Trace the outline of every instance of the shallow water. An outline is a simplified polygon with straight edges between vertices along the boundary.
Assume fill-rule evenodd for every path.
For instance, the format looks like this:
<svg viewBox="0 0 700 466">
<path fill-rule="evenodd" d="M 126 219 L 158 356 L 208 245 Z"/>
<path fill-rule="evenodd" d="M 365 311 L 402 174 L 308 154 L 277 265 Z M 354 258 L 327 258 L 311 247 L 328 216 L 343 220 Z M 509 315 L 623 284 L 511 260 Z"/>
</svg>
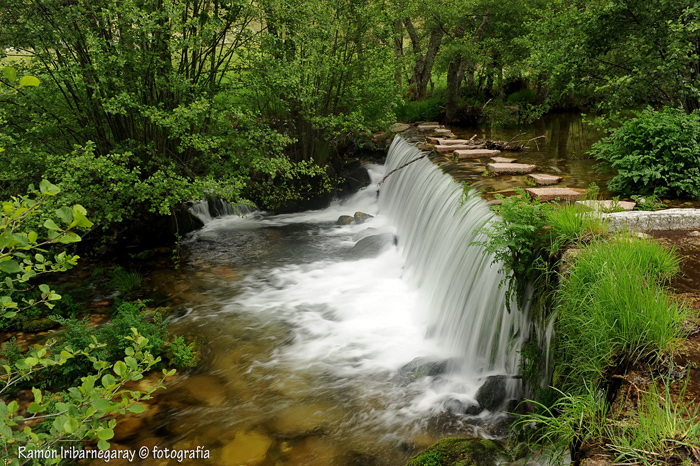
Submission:
<svg viewBox="0 0 700 466">
<path fill-rule="evenodd" d="M 272 216 L 259 213 L 215 218 L 185 242 L 187 257 L 181 271 L 162 271 L 153 275 L 154 285 L 173 297 L 172 305 L 181 310 L 170 329 L 176 332 L 205 337 L 205 365 L 195 373 L 181 375 L 168 382 L 168 389 L 145 415 L 138 435 L 120 441 L 131 447 L 150 444 L 177 449 L 203 447 L 209 449 L 214 464 L 315 465 L 403 465 L 412 454 L 447 435 L 502 437 L 504 413 L 483 411 L 469 416 L 458 410 L 475 404 L 475 392 L 489 374 L 515 373 L 519 341 L 504 331 L 520 322 L 505 313 L 497 275 L 490 279 L 490 258 L 470 249 L 464 260 L 479 256 L 484 283 L 475 278 L 477 291 L 470 293 L 468 283 L 449 300 L 426 293 L 450 278 L 432 270 L 450 267 L 448 262 L 419 267 L 426 259 L 419 243 L 429 229 L 407 233 L 373 257 L 358 256 L 351 248 L 364 236 L 397 233 L 396 219 L 384 214 L 395 209 L 378 203 L 377 184 L 386 169 L 371 165 L 372 186 L 324 210 Z M 494 317 L 464 322 L 467 338 L 454 333 L 439 312 L 452 306 L 474 308 L 485 307 Z M 401 369 L 417 357 L 446 364 L 453 370 Z M 363 224 L 336 225 L 339 215 L 351 215 L 358 210 L 375 216 Z M 481 200 L 475 201 L 470 214 L 490 215 Z M 478 334 L 482 328 L 497 334 L 470 338 L 469 329 Z M 442 187 L 453 194 L 461 189 L 450 181 Z M 436 219 L 418 223 L 428 229 Z M 509 382 L 511 391 L 520 385 Z"/>
</svg>

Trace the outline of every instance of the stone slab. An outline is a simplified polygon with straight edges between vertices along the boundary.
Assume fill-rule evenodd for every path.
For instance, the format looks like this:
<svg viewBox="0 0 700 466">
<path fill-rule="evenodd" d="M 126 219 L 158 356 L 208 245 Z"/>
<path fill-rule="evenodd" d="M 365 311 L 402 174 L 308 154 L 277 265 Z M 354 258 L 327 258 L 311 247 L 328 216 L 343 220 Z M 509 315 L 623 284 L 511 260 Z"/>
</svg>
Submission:
<svg viewBox="0 0 700 466">
<path fill-rule="evenodd" d="M 461 159 L 470 158 L 488 157 L 495 156 L 501 152 L 497 150 L 481 149 L 476 149 L 471 146 L 459 146 L 459 149 L 455 150 L 455 154 Z"/>
<path fill-rule="evenodd" d="M 578 200 L 584 194 L 569 188 L 529 188 L 525 190 L 534 198 L 537 198 L 541 201 L 548 201 L 556 199 L 574 201 Z"/>
<path fill-rule="evenodd" d="M 444 145 L 474 145 L 471 140 L 463 139 L 447 139 L 441 138 L 439 142 L 439 144 Z"/>
<path fill-rule="evenodd" d="M 491 161 L 494 163 L 512 163 L 517 161 L 517 159 L 502 157 L 491 157 Z"/>
<path fill-rule="evenodd" d="M 536 165 L 525 164 L 509 163 L 488 163 L 487 166 L 488 171 L 492 173 L 497 175 L 504 174 L 510 174 L 529 173 L 533 171 L 537 168 Z"/>
<path fill-rule="evenodd" d="M 390 131 L 396 133 L 403 132 L 409 129 L 411 125 L 410 125 L 406 123 L 397 123 L 399 122 L 392 124 L 391 128 L 390 126 Z"/>
<path fill-rule="evenodd" d="M 538 186 L 544 186 L 556 184 L 560 182 L 562 178 L 558 176 L 545 174 L 531 174 L 527 177 L 535 181 Z"/>
<path fill-rule="evenodd" d="M 430 131 L 434 131 L 441 128 L 441 126 L 439 125 L 419 125 L 418 128 L 419 131 L 427 132 Z"/>
<path fill-rule="evenodd" d="M 615 202 L 611 200 L 587 200 L 583 201 L 577 201 L 576 204 L 581 205 L 588 208 L 593 211 L 597 212 L 602 211 L 606 211 L 610 212 L 613 207 L 622 209 L 625 211 L 632 211 L 636 205 L 636 202 L 623 201 L 619 201 Z"/>
<path fill-rule="evenodd" d="M 471 148 L 471 146 L 465 145 L 436 145 L 434 149 L 435 149 L 435 151 L 442 154 L 447 153 L 451 153 L 451 152 L 467 150 Z"/>
<path fill-rule="evenodd" d="M 437 134 L 439 134 L 447 136 L 452 136 L 452 133 L 450 129 L 444 128 L 438 128 L 433 131 Z"/>
<path fill-rule="evenodd" d="M 441 144 L 444 139 L 445 138 L 439 137 L 426 137 L 426 142 L 430 144 L 436 144 L 434 145 Z"/>
<path fill-rule="evenodd" d="M 689 230 L 696 230 L 700 229 L 700 209 L 687 208 L 689 209 L 678 208 L 651 212 L 641 211 L 621 212 L 602 215 L 609 220 L 609 231 L 633 230 L 642 231 Z"/>
</svg>

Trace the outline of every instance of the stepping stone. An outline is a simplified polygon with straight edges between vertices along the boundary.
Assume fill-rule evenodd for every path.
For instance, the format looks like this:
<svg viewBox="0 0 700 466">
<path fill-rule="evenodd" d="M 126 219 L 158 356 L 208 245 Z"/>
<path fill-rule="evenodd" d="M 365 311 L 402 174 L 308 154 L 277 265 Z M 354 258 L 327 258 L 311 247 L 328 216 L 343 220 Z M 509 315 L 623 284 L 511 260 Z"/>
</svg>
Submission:
<svg viewBox="0 0 700 466">
<path fill-rule="evenodd" d="M 517 159 L 501 157 L 491 157 L 492 162 L 495 163 L 511 163 L 516 162 Z"/>
<path fill-rule="evenodd" d="M 471 140 L 461 139 L 440 139 L 439 142 L 442 145 L 473 145 Z"/>
<path fill-rule="evenodd" d="M 626 211 L 632 211 L 636 205 L 636 202 L 622 201 L 617 201 L 617 203 L 611 200 L 587 200 L 583 201 L 577 201 L 576 204 L 586 207 L 596 212 L 601 211 L 605 211 L 609 212 L 615 207 L 617 211 L 622 211 L 618 209 Z"/>
<path fill-rule="evenodd" d="M 444 135 L 449 136 L 453 135 L 452 134 L 451 130 L 446 128 L 439 128 L 434 130 L 435 133 Z"/>
<path fill-rule="evenodd" d="M 527 178 L 534 180 L 538 186 L 543 186 L 556 184 L 561 181 L 562 177 L 552 175 L 544 174 L 530 174 Z"/>
<path fill-rule="evenodd" d="M 505 174 L 510 174 L 529 173 L 533 171 L 537 168 L 536 165 L 525 164 L 509 163 L 488 163 L 487 166 L 488 171 L 496 175 Z"/>
<path fill-rule="evenodd" d="M 569 188 L 529 188 L 525 190 L 534 198 L 537 198 L 541 201 L 548 201 L 556 199 L 574 201 L 578 200 L 584 194 Z"/>
<path fill-rule="evenodd" d="M 439 129 L 442 127 L 439 125 L 419 125 L 418 128 L 418 130 L 423 132 L 434 131 Z"/>
<path fill-rule="evenodd" d="M 464 145 L 436 145 L 434 148 L 436 152 L 442 154 L 454 152 L 460 150 L 467 150 L 471 148 L 472 148 L 472 146 Z"/>
<path fill-rule="evenodd" d="M 396 133 L 403 132 L 409 129 L 411 125 L 404 123 L 395 123 L 390 127 L 390 131 Z"/>
<path fill-rule="evenodd" d="M 435 137 L 426 137 L 426 141 L 430 144 L 442 144 L 442 142 L 444 139 L 445 138 Z"/>
<path fill-rule="evenodd" d="M 474 146 L 458 146 L 457 150 L 454 151 L 457 156 L 461 159 L 470 158 L 488 157 L 495 156 L 501 152 L 497 150 L 479 149 L 475 149 Z"/>
</svg>

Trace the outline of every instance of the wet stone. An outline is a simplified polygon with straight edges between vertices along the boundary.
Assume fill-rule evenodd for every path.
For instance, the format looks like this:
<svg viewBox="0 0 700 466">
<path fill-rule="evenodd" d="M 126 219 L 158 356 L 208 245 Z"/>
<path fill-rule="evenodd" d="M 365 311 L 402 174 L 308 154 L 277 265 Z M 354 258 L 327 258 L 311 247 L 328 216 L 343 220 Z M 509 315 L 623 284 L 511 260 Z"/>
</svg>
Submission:
<svg viewBox="0 0 700 466">
<path fill-rule="evenodd" d="M 458 145 L 438 145 L 433 148 L 438 153 L 442 154 L 460 151 L 468 150 L 473 148 L 472 146 L 464 144 Z"/>
<path fill-rule="evenodd" d="M 536 165 L 525 164 L 511 163 L 491 163 L 487 165 L 488 171 L 496 175 L 504 174 L 508 174 L 529 173 L 536 169 Z"/>
<path fill-rule="evenodd" d="M 500 154 L 500 150 L 477 149 L 472 146 L 467 146 L 467 147 L 456 150 L 455 153 L 460 159 L 464 159 L 484 157 L 491 157 Z"/>
<path fill-rule="evenodd" d="M 446 135 L 450 135 L 451 137 L 452 133 L 451 130 L 444 128 L 439 128 L 434 130 L 434 132 L 437 134 Z"/>
<path fill-rule="evenodd" d="M 556 184 L 561 181 L 562 177 L 552 175 L 544 174 L 530 174 L 527 178 L 534 180 L 538 186 L 543 186 Z"/>
<path fill-rule="evenodd" d="M 439 144 L 444 145 L 473 145 L 471 140 L 463 139 L 439 139 Z"/>
<path fill-rule="evenodd" d="M 262 464 L 265 460 L 269 448 L 272 444 L 272 440 L 266 436 L 255 432 L 237 432 L 234 440 L 225 446 L 221 452 L 221 464 L 228 466 L 256 466 Z"/>
<path fill-rule="evenodd" d="M 458 415 L 465 415 L 474 416 L 478 414 L 484 410 L 479 404 L 455 399 L 449 399 L 443 404 L 443 408 L 447 411 L 453 414 Z"/>
<path fill-rule="evenodd" d="M 442 144 L 442 141 L 446 139 L 438 137 L 426 137 L 426 142 L 429 144 L 437 145 L 438 144 Z"/>
<path fill-rule="evenodd" d="M 356 212 L 355 211 L 354 218 L 355 223 L 360 224 L 364 223 L 367 220 L 374 217 L 372 215 L 362 212 Z"/>
<path fill-rule="evenodd" d="M 404 132 L 410 128 L 410 125 L 405 123 L 395 123 L 390 127 L 390 131 L 396 133 Z"/>
<path fill-rule="evenodd" d="M 339 225 L 347 225 L 351 224 L 354 220 L 353 216 L 344 215 L 339 217 L 336 223 Z"/>
<path fill-rule="evenodd" d="M 562 200 L 574 201 L 579 199 L 584 194 L 569 188 L 529 188 L 525 190 L 534 198 L 536 198 L 542 201 L 548 201 L 557 199 Z"/>
<path fill-rule="evenodd" d="M 636 205 L 636 202 L 605 200 L 587 200 L 583 201 L 577 201 L 576 204 L 583 206 L 593 211 L 602 211 L 606 212 L 617 211 L 632 211 Z"/>
<path fill-rule="evenodd" d="M 499 375 L 495 376 L 489 376 L 484 383 L 478 390 L 475 396 L 476 399 L 483 408 L 491 411 L 495 411 L 502 406 L 506 398 L 506 390 L 507 376 L 503 375 Z"/>
<path fill-rule="evenodd" d="M 418 126 L 418 130 L 423 132 L 434 131 L 438 129 L 440 129 L 440 125 L 430 125 L 424 124 Z"/>
<path fill-rule="evenodd" d="M 518 160 L 513 158 L 499 157 L 491 157 L 491 161 L 494 163 L 513 163 L 517 161 Z"/>
</svg>

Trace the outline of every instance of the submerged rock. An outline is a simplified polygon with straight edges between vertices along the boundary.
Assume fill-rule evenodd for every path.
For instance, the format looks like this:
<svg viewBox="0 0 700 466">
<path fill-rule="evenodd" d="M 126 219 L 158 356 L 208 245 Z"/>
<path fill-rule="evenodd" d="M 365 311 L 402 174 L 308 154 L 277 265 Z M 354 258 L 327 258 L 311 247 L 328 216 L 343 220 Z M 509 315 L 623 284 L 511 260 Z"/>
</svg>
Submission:
<svg viewBox="0 0 700 466">
<path fill-rule="evenodd" d="M 443 408 L 452 414 L 459 415 L 466 415 L 473 416 L 477 415 L 483 411 L 483 407 L 479 406 L 479 404 L 455 399 L 450 399 L 443 403 Z"/>
<path fill-rule="evenodd" d="M 494 411 L 500 408 L 506 400 L 506 385 L 508 377 L 504 375 L 488 376 L 486 381 L 478 390 L 475 396 L 476 399 L 483 408 L 490 411 Z"/>
<path fill-rule="evenodd" d="M 362 212 L 355 212 L 354 217 L 354 219 L 357 224 L 361 224 L 365 222 L 367 220 L 374 217 L 372 215 Z"/>
<path fill-rule="evenodd" d="M 436 443 L 420 453 L 412 457 L 405 466 L 423 466 L 431 464 L 436 464 L 468 466 L 495 466 L 501 463 L 505 456 L 504 452 L 500 446 L 493 441 L 485 439 L 445 438 Z"/>
<path fill-rule="evenodd" d="M 354 219 L 354 217 L 346 215 L 341 215 L 338 219 L 336 223 L 339 225 L 348 225 L 353 223 Z"/>
<path fill-rule="evenodd" d="M 435 376 L 444 374 L 453 366 L 454 361 L 450 359 L 434 359 L 422 357 L 418 357 L 403 366 L 399 370 L 400 373 L 408 374 L 412 374 L 416 379 L 425 376 Z"/>
<path fill-rule="evenodd" d="M 359 259 L 373 257 L 377 256 L 387 250 L 393 245 L 397 244 L 397 240 L 396 236 L 390 233 L 369 236 L 358 241 L 350 251 L 350 255 L 354 258 Z"/>
<path fill-rule="evenodd" d="M 221 464 L 228 466 L 256 466 L 263 463 L 266 458 L 268 450 L 272 444 L 272 440 L 268 437 L 262 434 L 255 432 L 237 432 L 233 441 L 225 446 L 221 452 Z"/>
</svg>

